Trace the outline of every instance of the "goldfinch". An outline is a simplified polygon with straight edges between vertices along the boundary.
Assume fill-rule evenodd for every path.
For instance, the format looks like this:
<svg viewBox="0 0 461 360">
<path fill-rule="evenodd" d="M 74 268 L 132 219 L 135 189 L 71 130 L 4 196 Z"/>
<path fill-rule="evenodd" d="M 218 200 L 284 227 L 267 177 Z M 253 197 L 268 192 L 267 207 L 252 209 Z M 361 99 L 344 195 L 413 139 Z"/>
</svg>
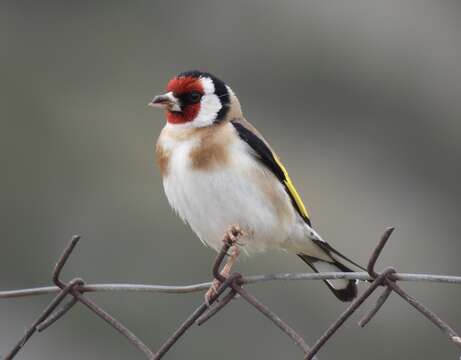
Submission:
<svg viewBox="0 0 461 360">
<path fill-rule="evenodd" d="M 316 272 L 353 271 L 344 263 L 360 266 L 344 256 L 322 239 L 312 227 L 308 213 L 302 200 L 280 159 L 261 135 L 243 116 L 239 101 L 232 89 L 214 75 L 199 71 L 188 71 L 175 76 L 167 85 L 167 93 L 154 97 L 148 105 L 164 109 L 166 113 L 166 124 L 160 134 L 156 147 L 156 158 L 163 180 L 164 191 L 172 208 L 187 222 L 203 243 L 219 251 L 222 245 L 222 236 L 231 225 L 238 224 L 242 230 L 245 251 L 250 254 L 270 249 L 280 249 L 298 256 Z M 357 294 L 356 280 L 325 280 L 330 290 L 342 301 L 351 301 Z"/>
</svg>

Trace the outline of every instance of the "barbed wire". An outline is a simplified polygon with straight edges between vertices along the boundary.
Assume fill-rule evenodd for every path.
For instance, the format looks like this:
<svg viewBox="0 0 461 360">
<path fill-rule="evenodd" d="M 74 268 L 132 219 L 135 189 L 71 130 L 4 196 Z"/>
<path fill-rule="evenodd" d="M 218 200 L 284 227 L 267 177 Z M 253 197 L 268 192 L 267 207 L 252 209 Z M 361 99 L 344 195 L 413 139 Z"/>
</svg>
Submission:
<svg viewBox="0 0 461 360">
<path fill-rule="evenodd" d="M 88 292 L 137 292 L 183 294 L 208 290 L 213 282 L 207 282 L 183 286 L 148 285 L 142 284 L 86 284 L 83 279 L 77 277 L 66 283 L 60 277 L 62 270 L 80 239 L 78 236 L 73 237 L 56 264 L 52 276 L 53 286 L 14 290 L 0 291 L 0 298 L 15 298 L 58 293 L 39 316 L 26 330 L 24 334 L 12 349 L 4 356 L 5 360 L 13 359 L 34 333 L 43 331 L 59 319 L 75 305 L 81 303 L 125 337 L 149 359 L 161 359 L 194 324 L 201 326 L 231 302 L 237 295 L 260 312 L 285 333 L 303 351 L 305 360 L 316 359 L 316 354 L 361 305 L 380 287 L 385 287 L 373 307 L 359 322 L 359 326 L 364 327 L 376 314 L 393 292 L 397 294 L 447 335 L 452 342 L 461 349 L 461 337 L 444 321 L 419 301 L 412 297 L 396 283 L 400 281 L 421 282 L 433 282 L 451 284 L 461 284 L 461 276 L 402 273 L 398 273 L 393 267 L 387 267 L 380 273 L 375 270 L 375 265 L 383 249 L 394 229 L 389 227 L 384 233 L 368 261 L 367 272 L 359 272 L 343 273 L 339 272 L 323 273 L 278 273 L 243 277 L 240 273 L 233 273 L 227 277 L 222 276 L 220 270 L 230 248 L 236 245 L 241 233 L 238 227 L 232 227 L 224 236 L 223 245 L 213 265 L 213 278 L 219 281 L 220 285 L 207 301 L 203 302 L 178 328 L 163 344 L 156 354 L 125 326 L 93 301 L 83 295 Z M 282 319 L 243 287 L 251 284 L 279 280 L 291 281 L 312 280 L 354 279 L 370 282 L 369 286 L 357 297 L 310 348 L 303 338 Z M 68 297 L 67 302 L 58 309 L 56 308 Z"/>
</svg>

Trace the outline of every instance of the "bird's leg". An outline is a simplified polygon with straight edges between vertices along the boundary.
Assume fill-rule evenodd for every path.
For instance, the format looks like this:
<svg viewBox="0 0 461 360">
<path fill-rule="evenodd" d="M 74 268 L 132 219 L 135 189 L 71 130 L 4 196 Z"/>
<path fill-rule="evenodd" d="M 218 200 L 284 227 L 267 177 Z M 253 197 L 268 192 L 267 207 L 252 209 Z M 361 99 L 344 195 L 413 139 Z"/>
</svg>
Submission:
<svg viewBox="0 0 461 360">
<path fill-rule="evenodd" d="M 229 250 L 228 256 L 225 264 L 221 270 L 220 273 L 224 278 L 228 278 L 230 276 L 232 267 L 233 267 L 240 253 L 237 242 L 237 238 L 240 234 L 240 230 L 238 228 L 238 232 L 234 234 L 232 230 L 228 232 L 228 233 L 224 241 L 230 241 L 232 244 Z M 217 292 L 222 283 L 219 279 L 214 279 L 211 286 L 207 291 L 205 295 L 205 302 L 209 305 L 210 300 Z"/>
</svg>

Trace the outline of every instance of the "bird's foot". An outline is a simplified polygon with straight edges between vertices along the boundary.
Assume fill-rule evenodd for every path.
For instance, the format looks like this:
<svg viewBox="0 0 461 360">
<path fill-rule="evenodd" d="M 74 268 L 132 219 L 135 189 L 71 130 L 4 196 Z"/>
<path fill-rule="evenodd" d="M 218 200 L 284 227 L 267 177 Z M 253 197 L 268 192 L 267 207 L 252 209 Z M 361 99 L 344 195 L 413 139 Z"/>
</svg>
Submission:
<svg viewBox="0 0 461 360">
<path fill-rule="evenodd" d="M 244 233 L 240 227 L 239 225 L 234 225 L 229 228 L 229 229 L 225 234 L 224 239 L 223 237 L 223 242 L 231 246 L 237 245 L 241 245 L 243 244 L 239 244 L 238 240 L 244 235 Z"/>
</svg>

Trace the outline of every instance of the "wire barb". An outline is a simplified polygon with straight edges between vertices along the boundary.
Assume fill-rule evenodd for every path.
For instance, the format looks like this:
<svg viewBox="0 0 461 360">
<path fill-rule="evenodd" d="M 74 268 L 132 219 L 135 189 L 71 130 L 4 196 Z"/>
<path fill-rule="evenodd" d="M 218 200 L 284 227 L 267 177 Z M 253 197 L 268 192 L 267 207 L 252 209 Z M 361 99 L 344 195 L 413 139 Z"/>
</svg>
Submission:
<svg viewBox="0 0 461 360">
<path fill-rule="evenodd" d="M 390 227 L 385 230 L 385 231 L 381 237 L 380 241 L 379 242 L 375 248 L 370 258 L 367 266 L 367 270 L 369 274 L 372 278 L 376 278 L 379 274 L 375 272 L 375 265 L 384 247 L 389 239 L 395 228 L 394 227 Z"/>
<path fill-rule="evenodd" d="M 203 325 L 203 324 L 225 307 L 236 295 L 236 294 L 235 290 L 231 290 L 218 302 L 216 302 L 214 306 L 209 309 L 208 312 L 204 313 L 201 317 L 196 320 L 196 324 L 199 326 Z"/>
<path fill-rule="evenodd" d="M 358 325 L 363 328 L 364 327 L 368 324 L 377 313 L 388 298 L 392 292 L 392 288 L 388 286 L 386 286 L 384 290 L 377 300 L 374 307 L 358 322 Z"/>
<path fill-rule="evenodd" d="M 60 309 L 53 313 L 46 319 L 39 324 L 38 323 L 37 330 L 38 332 L 42 332 L 58 320 L 72 308 L 78 301 L 76 298 L 72 297 L 68 302 L 63 305 Z"/>
</svg>

